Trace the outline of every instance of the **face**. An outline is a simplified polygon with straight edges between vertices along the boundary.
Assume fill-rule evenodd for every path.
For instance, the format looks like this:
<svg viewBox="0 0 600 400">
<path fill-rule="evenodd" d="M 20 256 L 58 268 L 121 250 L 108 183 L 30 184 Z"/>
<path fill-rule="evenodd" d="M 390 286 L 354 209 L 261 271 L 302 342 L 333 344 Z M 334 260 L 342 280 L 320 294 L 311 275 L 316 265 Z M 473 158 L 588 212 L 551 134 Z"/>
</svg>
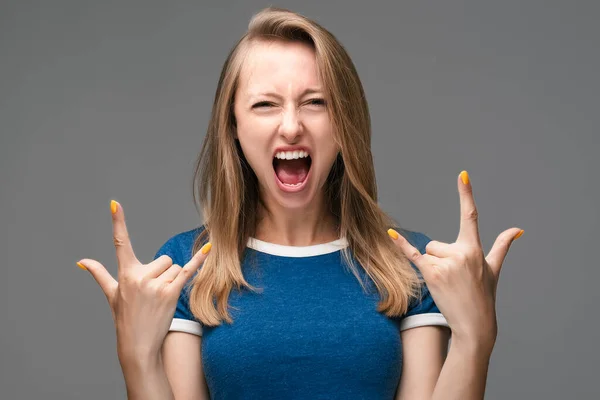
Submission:
<svg viewBox="0 0 600 400">
<path fill-rule="evenodd" d="M 253 43 L 241 72 L 238 89 L 235 95 L 234 111 L 237 125 L 236 137 L 248 162 L 258 178 L 261 196 L 269 207 L 276 204 L 286 209 L 305 209 L 319 204 L 323 199 L 324 184 L 339 150 L 333 139 L 332 128 L 324 96 L 324 89 L 318 76 L 314 50 L 306 44 L 296 42 L 260 41 Z"/>
</svg>

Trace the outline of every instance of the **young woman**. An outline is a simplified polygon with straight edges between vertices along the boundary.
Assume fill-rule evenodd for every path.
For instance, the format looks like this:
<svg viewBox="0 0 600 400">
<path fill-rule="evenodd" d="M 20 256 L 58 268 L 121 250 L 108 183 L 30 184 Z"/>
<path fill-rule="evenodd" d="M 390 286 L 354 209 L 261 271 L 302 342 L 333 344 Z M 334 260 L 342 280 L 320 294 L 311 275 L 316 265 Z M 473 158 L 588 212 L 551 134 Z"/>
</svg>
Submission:
<svg viewBox="0 0 600 400">
<path fill-rule="evenodd" d="M 118 353 L 130 399 L 320 399 L 483 399 L 488 363 L 496 338 L 495 292 L 501 265 L 512 241 L 523 233 L 516 227 L 501 233 L 488 256 L 484 257 L 479 237 L 475 204 L 466 170 L 457 179 L 461 208 L 460 232 L 454 244 L 432 241 L 424 234 L 401 229 L 377 205 L 375 176 L 370 147 L 370 117 L 362 86 L 352 62 L 342 45 L 326 30 L 313 21 L 283 9 L 269 8 L 256 15 L 224 64 L 216 93 L 213 111 L 196 170 L 195 186 L 205 219 L 203 226 L 171 237 L 147 266 L 137 260 L 128 237 L 123 209 L 115 200 L 111 204 L 114 240 L 119 264 L 118 284 L 98 261 L 83 259 L 78 264 L 92 273 L 109 301 L 117 332 Z"/>
</svg>

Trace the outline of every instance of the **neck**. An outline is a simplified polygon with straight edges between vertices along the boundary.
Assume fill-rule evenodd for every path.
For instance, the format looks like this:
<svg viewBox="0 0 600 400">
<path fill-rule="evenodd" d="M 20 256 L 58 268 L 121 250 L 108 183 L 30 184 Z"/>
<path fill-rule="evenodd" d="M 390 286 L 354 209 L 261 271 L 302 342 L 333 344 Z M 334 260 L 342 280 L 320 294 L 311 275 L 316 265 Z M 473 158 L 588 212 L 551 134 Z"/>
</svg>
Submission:
<svg viewBox="0 0 600 400">
<path fill-rule="evenodd" d="M 267 203 L 268 210 L 259 204 L 258 221 L 255 238 L 267 242 L 289 246 L 309 246 L 317 244 L 327 243 L 339 239 L 336 217 L 330 212 L 323 199 L 308 207 L 300 209 L 291 209 L 283 208 L 279 204 Z"/>
</svg>

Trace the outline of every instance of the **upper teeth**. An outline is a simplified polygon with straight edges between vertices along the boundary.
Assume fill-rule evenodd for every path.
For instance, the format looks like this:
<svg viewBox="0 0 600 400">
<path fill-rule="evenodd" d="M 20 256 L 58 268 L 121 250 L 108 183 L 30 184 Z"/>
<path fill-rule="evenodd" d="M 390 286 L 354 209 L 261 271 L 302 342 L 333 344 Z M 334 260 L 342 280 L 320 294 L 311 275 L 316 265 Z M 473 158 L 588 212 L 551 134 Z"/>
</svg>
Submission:
<svg viewBox="0 0 600 400">
<path fill-rule="evenodd" d="M 280 159 L 288 159 L 286 160 L 292 159 L 296 159 L 301 158 L 308 157 L 308 153 L 304 151 L 284 151 L 276 153 L 275 158 Z"/>
</svg>

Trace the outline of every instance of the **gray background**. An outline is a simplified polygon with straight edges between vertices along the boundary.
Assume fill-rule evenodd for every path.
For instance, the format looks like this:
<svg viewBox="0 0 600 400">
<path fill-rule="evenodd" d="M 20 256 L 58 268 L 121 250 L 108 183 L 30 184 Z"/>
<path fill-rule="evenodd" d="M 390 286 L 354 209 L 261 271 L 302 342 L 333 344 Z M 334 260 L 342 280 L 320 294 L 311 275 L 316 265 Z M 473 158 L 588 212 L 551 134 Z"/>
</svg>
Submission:
<svg viewBox="0 0 600 400">
<path fill-rule="evenodd" d="M 456 177 L 463 168 L 470 172 L 479 211 L 481 235 L 487 253 L 499 232 L 517 225 L 525 230 L 524 236 L 515 242 L 505 262 L 498 291 L 499 335 L 489 371 L 486 399 L 566 399 L 598 396 L 598 292 L 599 266 L 593 248 L 598 245 L 598 148 L 600 56 L 598 50 L 600 6 L 595 1 L 405 1 L 390 3 L 327 1 L 282 1 L 276 4 L 314 17 L 337 36 L 352 55 L 365 87 L 373 117 L 373 144 L 381 205 L 407 228 L 421 231 L 438 240 L 452 242 L 457 237 L 459 210 Z M 13 399 L 53 398 L 70 399 L 125 398 L 124 385 L 115 349 L 115 336 L 108 305 L 92 277 L 74 265 L 81 258 L 97 258 L 116 274 L 109 205 L 112 197 L 123 204 L 135 251 L 147 263 L 162 243 L 175 234 L 200 224 L 191 196 L 192 167 L 205 131 L 218 76 L 227 53 L 246 28 L 251 15 L 270 3 L 259 1 L 218 2 L 96 1 L 55 1 L 2 1 L 0 8 L 0 210 L 2 273 L 0 280 L 0 398 Z"/>
</svg>

